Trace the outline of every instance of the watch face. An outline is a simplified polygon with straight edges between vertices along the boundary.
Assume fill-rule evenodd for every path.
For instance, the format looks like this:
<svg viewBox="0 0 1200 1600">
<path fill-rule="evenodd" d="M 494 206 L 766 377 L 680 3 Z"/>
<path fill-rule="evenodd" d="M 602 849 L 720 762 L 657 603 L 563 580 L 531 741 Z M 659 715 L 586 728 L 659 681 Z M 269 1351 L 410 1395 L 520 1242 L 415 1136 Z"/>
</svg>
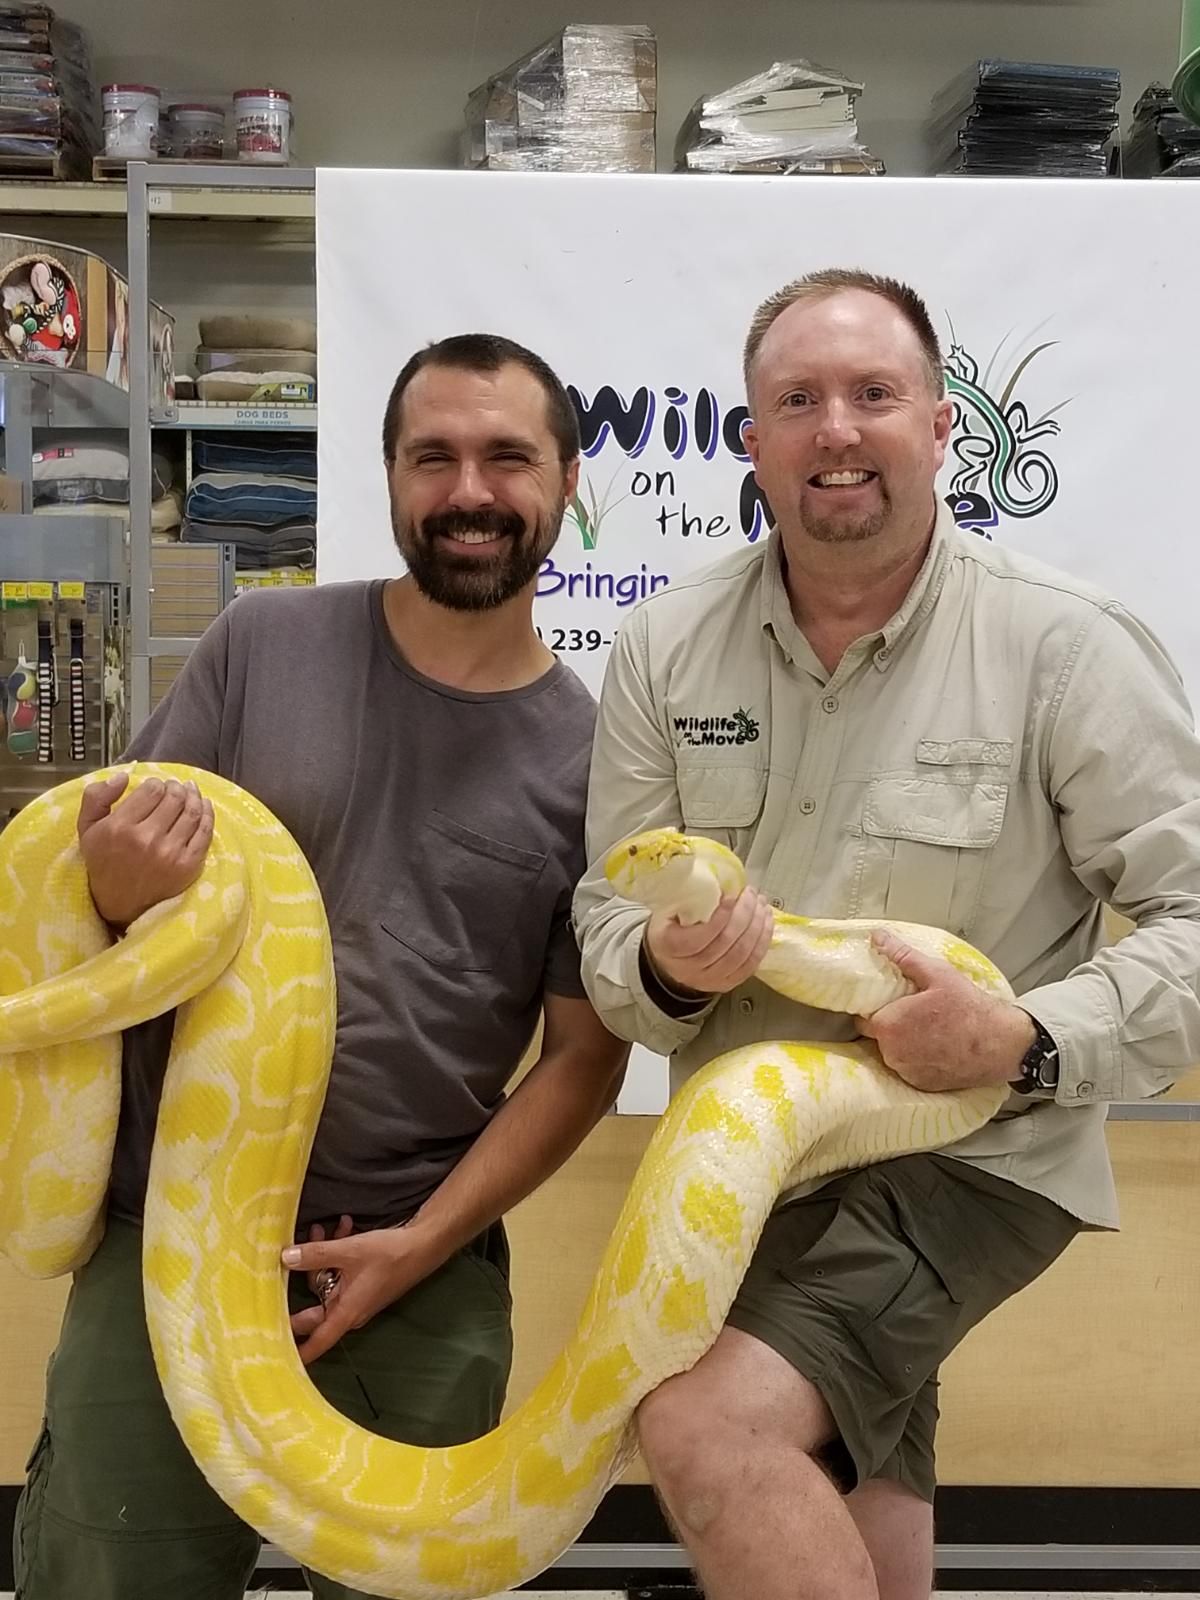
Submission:
<svg viewBox="0 0 1200 1600">
<path fill-rule="evenodd" d="M 1057 1049 L 1043 1055 L 1036 1067 L 1035 1074 L 1040 1087 L 1047 1088 L 1056 1088 L 1059 1080 L 1059 1059 Z"/>
</svg>

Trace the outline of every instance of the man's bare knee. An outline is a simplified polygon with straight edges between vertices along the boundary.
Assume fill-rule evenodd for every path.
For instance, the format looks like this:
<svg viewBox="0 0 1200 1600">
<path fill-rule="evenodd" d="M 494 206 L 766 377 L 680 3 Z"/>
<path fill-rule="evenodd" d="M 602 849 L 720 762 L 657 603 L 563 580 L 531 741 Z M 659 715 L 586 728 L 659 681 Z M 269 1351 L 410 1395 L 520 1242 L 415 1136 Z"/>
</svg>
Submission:
<svg viewBox="0 0 1200 1600">
<path fill-rule="evenodd" d="M 660 1483 L 666 1478 L 675 1478 L 683 1464 L 703 1450 L 712 1433 L 684 1375 L 668 1380 L 644 1399 L 636 1411 L 636 1423 L 640 1449 L 655 1482 Z"/>
<path fill-rule="evenodd" d="M 740 1441 L 731 1441 L 724 1426 L 706 1416 L 691 1403 L 685 1387 L 673 1388 L 678 1380 L 670 1380 L 643 1402 L 637 1413 L 638 1437 L 643 1458 L 677 1535 L 685 1543 L 704 1538 L 727 1509 L 731 1495 L 737 1494 Z"/>
<path fill-rule="evenodd" d="M 726 1330 L 706 1357 L 689 1372 L 669 1379 L 642 1402 L 637 1414 L 639 1440 L 647 1468 L 675 1517 L 687 1525 L 684 1530 L 700 1536 L 717 1520 L 731 1497 L 735 1499 L 758 1468 L 782 1453 L 814 1453 L 836 1435 L 834 1420 L 819 1392 L 774 1351 L 737 1330 Z"/>
</svg>

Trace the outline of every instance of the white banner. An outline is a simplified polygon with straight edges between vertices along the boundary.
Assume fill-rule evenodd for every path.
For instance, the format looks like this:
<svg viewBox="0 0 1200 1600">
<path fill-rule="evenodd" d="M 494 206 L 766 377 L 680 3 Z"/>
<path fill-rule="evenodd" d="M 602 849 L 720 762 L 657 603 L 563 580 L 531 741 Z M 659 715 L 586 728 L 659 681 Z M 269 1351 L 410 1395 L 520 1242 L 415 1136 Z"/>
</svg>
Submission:
<svg viewBox="0 0 1200 1600">
<path fill-rule="evenodd" d="M 573 392 L 585 439 L 579 497 L 540 576 L 535 619 L 546 641 L 598 692 L 612 633 L 638 598 L 764 534 L 764 507 L 741 445 L 741 347 L 755 305 L 788 280 L 823 266 L 859 266 L 910 281 L 925 297 L 945 350 L 957 424 L 940 487 L 962 525 L 1031 553 L 1113 593 L 1159 633 L 1200 701 L 1200 561 L 1193 493 L 1185 486 L 1200 416 L 1194 385 L 1197 274 L 1200 270 L 1200 184 L 1159 182 L 570 175 L 321 170 L 317 181 L 320 394 L 318 581 L 334 581 L 402 570 L 392 544 L 379 431 L 396 371 L 417 347 L 455 332 L 501 332 L 542 354 Z M 658 1109 L 665 1101 L 665 1073 L 641 1057 L 621 1109 Z"/>
</svg>

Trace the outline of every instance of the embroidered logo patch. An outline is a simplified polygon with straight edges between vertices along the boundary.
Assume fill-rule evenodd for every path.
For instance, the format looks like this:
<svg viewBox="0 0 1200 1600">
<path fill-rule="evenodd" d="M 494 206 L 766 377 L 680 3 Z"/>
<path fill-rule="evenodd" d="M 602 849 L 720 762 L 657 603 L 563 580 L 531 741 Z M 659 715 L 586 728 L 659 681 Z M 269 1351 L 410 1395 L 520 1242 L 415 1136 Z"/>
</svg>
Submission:
<svg viewBox="0 0 1200 1600">
<path fill-rule="evenodd" d="M 759 722 L 740 706 L 732 715 L 680 716 L 672 718 L 676 746 L 740 746 L 757 741 L 760 733 Z"/>
</svg>

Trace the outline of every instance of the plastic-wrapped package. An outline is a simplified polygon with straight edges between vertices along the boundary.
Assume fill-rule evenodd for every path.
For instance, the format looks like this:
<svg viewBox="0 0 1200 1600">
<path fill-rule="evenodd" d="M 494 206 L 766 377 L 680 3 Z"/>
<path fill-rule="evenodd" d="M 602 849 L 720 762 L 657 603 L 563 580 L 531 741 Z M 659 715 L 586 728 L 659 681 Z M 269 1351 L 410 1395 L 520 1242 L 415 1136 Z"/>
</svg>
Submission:
<svg viewBox="0 0 1200 1600">
<path fill-rule="evenodd" d="M 572 24 L 472 91 L 466 103 L 463 166 L 503 169 L 591 172 L 653 171 L 655 167 L 655 124 L 657 93 L 657 57 L 654 31 L 642 25 L 617 26 Z"/>
<path fill-rule="evenodd" d="M 1200 176 L 1200 128 L 1180 112 L 1168 88 L 1160 82 L 1152 82 L 1135 104 L 1129 136 L 1123 147 L 1123 177 Z"/>
<path fill-rule="evenodd" d="M 100 129 L 88 42 L 81 28 L 58 17 L 50 7 L 40 4 L 1 4 L 0 9 L 0 171 L 34 176 L 42 172 L 61 178 L 89 178 L 91 158 L 100 146 Z"/>
<path fill-rule="evenodd" d="M 934 171 L 954 174 L 1076 176 L 1106 177 L 1112 168 L 1121 84 L 1119 69 L 1065 64 L 984 59 L 978 62 L 935 97 L 929 131 Z"/>
<path fill-rule="evenodd" d="M 828 173 L 874 175 L 884 173 L 884 165 L 861 140 L 856 119 L 856 104 L 864 84 L 803 59 L 776 62 L 767 70 L 694 104 L 678 135 L 675 150 L 676 170 L 695 172 L 806 174 Z"/>
</svg>

